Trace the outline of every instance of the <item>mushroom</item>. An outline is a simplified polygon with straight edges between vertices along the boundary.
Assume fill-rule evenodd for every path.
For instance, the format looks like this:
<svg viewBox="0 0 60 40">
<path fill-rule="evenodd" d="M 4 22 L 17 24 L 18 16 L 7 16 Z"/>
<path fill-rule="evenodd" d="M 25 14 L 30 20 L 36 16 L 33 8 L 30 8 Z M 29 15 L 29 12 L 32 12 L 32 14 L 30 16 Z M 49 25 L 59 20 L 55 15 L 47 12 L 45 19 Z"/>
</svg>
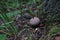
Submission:
<svg viewBox="0 0 60 40">
<path fill-rule="evenodd" d="M 35 18 L 31 18 L 29 22 L 30 25 L 36 25 L 40 23 L 40 19 L 37 17 L 33 17 Z"/>
</svg>

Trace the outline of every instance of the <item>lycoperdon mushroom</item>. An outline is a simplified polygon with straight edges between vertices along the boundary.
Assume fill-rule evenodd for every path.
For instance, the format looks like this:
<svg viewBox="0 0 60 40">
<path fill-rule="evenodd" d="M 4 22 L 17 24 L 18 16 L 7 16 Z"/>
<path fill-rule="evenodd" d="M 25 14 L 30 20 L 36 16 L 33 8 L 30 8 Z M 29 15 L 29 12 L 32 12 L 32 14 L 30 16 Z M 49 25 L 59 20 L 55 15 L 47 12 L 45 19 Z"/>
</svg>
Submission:
<svg viewBox="0 0 60 40">
<path fill-rule="evenodd" d="M 35 18 L 31 18 L 29 22 L 30 25 L 36 25 L 40 23 L 40 19 L 37 17 L 33 17 Z"/>
</svg>

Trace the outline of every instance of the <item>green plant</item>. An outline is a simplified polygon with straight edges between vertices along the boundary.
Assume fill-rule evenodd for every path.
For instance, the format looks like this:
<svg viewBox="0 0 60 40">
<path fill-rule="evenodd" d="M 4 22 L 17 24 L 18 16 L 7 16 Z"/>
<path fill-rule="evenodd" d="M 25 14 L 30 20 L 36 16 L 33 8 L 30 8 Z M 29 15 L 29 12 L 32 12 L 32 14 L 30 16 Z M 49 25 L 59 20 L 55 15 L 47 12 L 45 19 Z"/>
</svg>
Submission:
<svg viewBox="0 0 60 40">
<path fill-rule="evenodd" d="M 50 34 L 53 34 L 53 33 L 55 34 L 55 33 L 60 33 L 59 31 L 60 30 L 58 26 L 55 26 L 57 25 L 60 24 L 60 11 L 59 10 L 60 8 L 59 8 L 60 6 L 59 5 L 60 3 L 59 3 L 60 1 L 57 1 L 57 0 L 0 0 L 0 18 L 1 20 L 0 20 L 1 22 L 0 22 L 0 31 L 1 33 L 4 33 L 5 36 L 6 34 L 9 35 L 10 37 L 13 36 L 14 38 L 17 37 L 18 32 L 19 33 L 19 31 L 21 31 L 21 28 L 23 30 L 23 29 L 26 29 L 23 27 L 28 24 L 23 20 L 23 16 L 25 13 L 28 13 L 31 17 L 38 17 L 41 21 L 42 24 L 45 24 L 43 25 L 44 26 L 44 28 L 40 28 L 44 30 L 44 33 L 41 34 L 44 35 L 44 38 L 45 36 L 49 36 L 50 37 Z M 41 40 L 44 40 L 43 37 L 41 36 Z M 38 29 L 41 25 L 38 25 Z M 5 39 L 6 36 L 4 38 Z M 27 19 L 30 20 L 30 19 Z M 22 22 L 22 23 L 19 23 Z M 55 5 L 55 4 L 57 4 Z M 47 39 L 48 40 L 48 38 Z M 17 16 L 18 16 L 18 17 Z M 22 21 L 23 20 L 23 21 Z M 24 22 L 24 23 L 23 22 Z M 28 28 L 27 28 L 28 29 Z M 30 40 L 31 40 L 31 39 Z"/>
</svg>

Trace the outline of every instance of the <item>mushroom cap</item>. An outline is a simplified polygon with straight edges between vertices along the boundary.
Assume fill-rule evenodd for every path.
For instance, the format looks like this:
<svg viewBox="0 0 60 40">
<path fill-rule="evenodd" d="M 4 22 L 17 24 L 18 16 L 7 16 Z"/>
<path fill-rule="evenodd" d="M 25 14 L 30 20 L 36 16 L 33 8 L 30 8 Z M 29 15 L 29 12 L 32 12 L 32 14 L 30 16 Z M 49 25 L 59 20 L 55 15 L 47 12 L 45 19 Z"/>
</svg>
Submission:
<svg viewBox="0 0 60 40">
<path fill-rule="evenodd" d="M 30 20 L 29 24 L 32 25 L 36 25 L 40 23 L 40 19 L 37 17 L 35 17 L 31 19 Z"/>
</svg>

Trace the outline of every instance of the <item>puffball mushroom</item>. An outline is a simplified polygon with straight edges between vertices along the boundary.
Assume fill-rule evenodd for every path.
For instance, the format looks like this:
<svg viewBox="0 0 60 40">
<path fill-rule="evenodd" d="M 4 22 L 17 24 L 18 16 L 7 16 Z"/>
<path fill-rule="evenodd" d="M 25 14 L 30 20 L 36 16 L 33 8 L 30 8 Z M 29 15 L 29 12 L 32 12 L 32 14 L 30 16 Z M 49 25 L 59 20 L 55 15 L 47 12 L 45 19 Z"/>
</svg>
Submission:
<svg viewBox="0 0 60 40">
<path fill-rule="evenodd" d="M 29 24 L 32 25 L 36 25 L 40 23 L 40 19 L 37 17 L 33 17 L 35 18 L 31 18 Z"/>
</svg>

